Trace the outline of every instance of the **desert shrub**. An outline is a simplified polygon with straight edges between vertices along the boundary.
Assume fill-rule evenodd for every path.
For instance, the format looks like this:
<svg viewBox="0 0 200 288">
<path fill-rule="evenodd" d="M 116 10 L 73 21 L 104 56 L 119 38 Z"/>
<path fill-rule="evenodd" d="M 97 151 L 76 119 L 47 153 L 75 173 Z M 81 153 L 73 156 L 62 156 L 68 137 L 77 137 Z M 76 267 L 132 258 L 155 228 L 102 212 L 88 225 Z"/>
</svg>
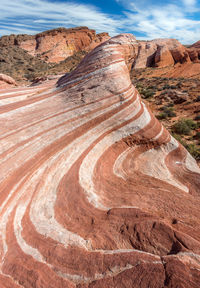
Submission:
<svg viewBox="0 0 200 288">
<path fill-rule="evenodd" d="M 193 130 L 197 128 L 197 123 L 191 119 L 186 119 L 184 120 L 187 125 Z"/>
<path fill-rule="evenodd" d="M 197 125 L 196 122 L 195 122 L 191 119 L 181 119 L 172 126 L 172 131 L 178 134 L 183 135 L 190 135 L 191 131 L 191 130 L 196 129 Z"/>
<path fill-rule="evenodd" d="M 155 85 L 152 85 L 147 88 L 149 89 L 153 89 L 153 90 L 157 88 Z"/>
<path fill-rule="evenodd" d="M 162 88 L 163 90 L 170 89 L 171 86 L 169 84 L 165 84 Z"/>
<path fill-rule="evenodd" d="M 177 89 L 179 87 L 175 85 L 171 85 L 170 88 L 173 89 Z"/>
<path fill-rule="evenodd" d="M 200 102 L 200 97 L 199 95 L 196 99 L 196 102 Z"/>
<path fill-rule="evenodd" d="M 160 120 L 167 119 L 168 117 L 166 113 L 164 112 L 162 112 L 157 115 L 156 116 L 157 119 Z"/>
<path fill-rule="evenodd" d="M 195 118 L 196 121 L 199 121 L 200 119 L 200 115 L 197 115 Z"/>
<path fill-rule="evenodd" d="M 137 83 L 136 86 L 137 89 L 143 88 L 143 84 L 139 83 Z"/>
<path fill-rule="evenodd" d="M 186 141 L 184 141 L 180 135 L 173 133 L 172 132 L 172 136 L 184 146 L 188 151 L 196 160 L 200 160 L 200 148 L 196 145 L 193 143 L 188 144 Z"/>
<path fill-rule="evenodd" d="M 162 112 L 158 115 L 157 114 L 157 118 L 161 120 L 163 119 L 167 119 L 168 117 L 172 118 L 170 117 L 175 117 L 176 115 L 175 111 L 174 113 L 174 108 L 170 105 L 166 106 L 164 106 L 161 108 Z"/>
<path fill-rule="evenodd" d="M 185 147 L 187 146 L 186 140 L 185 142 L 182 137 L 179 135 L 173 132 L 171 133 L 174 138 Z"/>
<path fill-rule="evenodd" d="M 200 150 L 197 145 L 196 145 L 192 143 L 193 144 L 187 144 L 185 147 L 192 156 L 197 160 L 199 160 L 200 158 Z"/>
<path fill-rule="evenodd" d="M 195 136 L 196 139 L 200 140 L 200 132 L 197 132 Z"/>
<path fill-rule="evenodd" d="M 144 89 L 139 93 L 143 94 L 141 96 L 145 99 L 149 98 L 155 95 L 155 91 L 154 91 L 150 89 Z"/>
<path fill-rule="evenodd" d="M 175 133 L 180 134 L 189 135 L 191 131 L 191 128 L 189 127 L 188 126 L 185 122 L 180 120 L 181 121 L 179 121 L 173 125 L 172 129 Z"/>
</svg>

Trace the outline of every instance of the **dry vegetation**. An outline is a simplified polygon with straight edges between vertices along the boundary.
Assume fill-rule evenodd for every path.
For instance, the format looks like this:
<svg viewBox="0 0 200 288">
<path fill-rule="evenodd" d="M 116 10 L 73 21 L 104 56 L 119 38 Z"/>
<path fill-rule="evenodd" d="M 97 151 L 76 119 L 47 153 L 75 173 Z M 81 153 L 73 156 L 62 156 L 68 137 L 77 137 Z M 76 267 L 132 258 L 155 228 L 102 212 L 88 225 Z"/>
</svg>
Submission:
<svg viewBox="0 0 200 288">
<path fill-rule="evenodd" d="M 50 75 L 55 75 L 64 73 L 69 72 L 74 69 L 81 60 L 87 53 L 84 51 L 78 52 L 74 55 L 59 63 L 47 63 L 43 60 L 41 58 L 42 55 L 35 56 L 31 56 L 28 52 L 18 46 L 20 42 L 26 40 L 31 39 L 32 36 L 28 35 L 11 35 L 9 36 L 4 36 L 0 38 L 0 73 L 6 74 L 10 76 L 20 83 L 22 82 L 33 81 L 37 78 L 44 77 Z"/>
<path fill-rule="evenodd" d="M 157 117 L 163 123 L 166 128 L 170 130 L 174 137 L 185 146 L 187 150 L 191 153 L 196 160 L 200 161 L 200 80 L 198 79 L 175 78 L 155 77 L 150 77 L 150 72 L 148 78 L 144 77 L 145 69 L 139 69 L 131 72 L 131 77 L 136 87 L 144 100 L 150 107 Z"/>
</svg>

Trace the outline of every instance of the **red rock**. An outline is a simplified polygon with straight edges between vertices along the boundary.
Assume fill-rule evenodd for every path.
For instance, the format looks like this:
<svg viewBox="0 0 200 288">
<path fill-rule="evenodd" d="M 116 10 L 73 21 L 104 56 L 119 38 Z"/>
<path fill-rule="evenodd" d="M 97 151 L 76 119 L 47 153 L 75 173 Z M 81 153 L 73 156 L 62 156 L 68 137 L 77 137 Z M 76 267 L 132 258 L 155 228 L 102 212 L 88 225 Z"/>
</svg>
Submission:
<svg viewBox="0 0 200 288">
<path fill-rule="evenodd" d="M 43 32 L 35 35 L 32 39 L 25 40 L 20 43 L 20 47 L 28 51 L 33 56 L 37 55 L 41 55 L 41 58 L 48 62 L 59 62 L 72 55 L 76 52 L 83 50 L 89 51 L 91 50 L 101 43 L 109 39 L 110 37 L 108 33 L 104 33 L 96 34 L 95 30 L 88 29 L 87 27 L 78 27 L 74 28 L 70 28 L 68 29 L 64 28 L 60 28 Z"/>
<path fill-rule="evenodd" d="M 0 73 L 0 87 L 1 89 L 8 88 L 13 86 L 17 86 L 17 84 L 13 78 L 7 75 Z"/>
<path fill-rule="evenodd" d="M 19 88 L 0 92 L 0 124 L 1 130 L 0 161 L 0 286 L 11 287 L 39 288 L 62 287 L 145 287 L 199 287 L 200 271 L 199 262 L 200 252 L 199 211 L 200 199 L 200 171 L 195 161 L 189 154 L 169 133 L 145 106 L 130 80 L 129 71 L 137 55 L 137 43 L 133 35 L 123 34 L 110 39 L 97 47 L 85 57 L 74 71 L 61 77 L 55 86 L 55 79 L 43 82 L 39 87 Z"/>
<path fill-rule="evenodd" d="M 166 46 L 159 46 L 157 50 L 155 56 L 155 66 L 158 67 L 164 67 L 172 65 L 174 65 L 174 59 L 171 52 L 170 51 Z"/>
<path fill-rule="evenodd" d="M 193 48 L 200 48 L 200 41 L 198 41 L 196 42 L 189 47 Z"/>
<path fill-rule="evenodd" d="M 134 68 L 157 67 L 164 67 L 174 65 L 177 63 L 189 63 L 194 60 L 196 63 L 196 56 L 193 56 L 192 53 L 194 54 L 192 51 L 184 47 L 180 42 L 175 39 L 154 39 L 156 40 L 148 41 L 144 42 L 146 41 L 139 42 L 139 47 L 136 59 L 133 65 Z"/>
</svg>

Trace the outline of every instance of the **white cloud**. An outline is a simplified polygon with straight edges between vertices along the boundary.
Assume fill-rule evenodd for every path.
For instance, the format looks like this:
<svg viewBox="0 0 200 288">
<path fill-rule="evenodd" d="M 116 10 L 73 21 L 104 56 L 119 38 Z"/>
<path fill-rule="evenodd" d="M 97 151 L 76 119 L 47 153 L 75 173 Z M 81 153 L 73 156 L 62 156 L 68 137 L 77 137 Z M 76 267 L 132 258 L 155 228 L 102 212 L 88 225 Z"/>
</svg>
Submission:
<svg viewBox="0 0 200 288">
<path fill-rule="evenodd" d="M 32 24 L 34 30 L 38 31 L 46 27 L 53 26 L 50 28 L 55 28 L 55 23 L 57 23 L 57 26 L 64 26 L 68 27 L 77 26 L 87 26 L 97 30 L 97 32 L 110 31 L 112 35 L 117 33 L 117 29 L 121 22 L 115 17 L 106 14 L 100 11 L 95 6 L 73 3 L 74 2 L 62 3 L 64 2 L 56 3 L 50 2 L 43 0 L 15 0 L 9 1 L 5 0 L 1 0 L 1 11 L 0 22 L 5 21 L 8 25 L 11 19 L 17 20 L 19 24 L 22 23 L 27 24 Z M 10 28 L 10 33 L 12 33 L 14 29 Z M 0 29 L 0 33 L 2 34 L 2 29 Z M 40 25 L 42 22 L 43 26 Z"/>
<path fill-rule="evenodd" d="M 99 32 L 108 32 L 112 35 L 119 34 L 121 31 L 140 35 L 139 39 L 170 38 L 175 38 L 186 44 L 196 42 L 200 37 L 200 20 L 192 20 L 192 13 L 197 12 L 198 8 L 195 0 L 168 0 L 163 4 L 155 3 L 155 0 L 114 0 L 125 6 L 120 16 L 103 13 L 96 7 L 92 5 L 80 4 L 73 2 L 50 2 L 46 0 L 1 0 L 0 29 L 0 35 L 15 33 L 25 33 L 34 34 L 38 32 L 62 26 L 66 27 L 81 26 L 87 26 Z"/>
<path fill-rule="evenodd" d="M 200 20 L 192 20 L 191 15 L 192 12 L 196 12 L 199 10 L 195 6 L 196 1 L 192 0 L 184 0 L 184 5 L 181 6 L 180 1 L 169 1 L 162 5 L 157 2 L 155 6 L 155 1 L 139 0 L 131 1 L 119 0 L 115 0 L 120 2 L 125 5 L 127 12 L 125 12 L 126 17 L 125 22 L 123 25 L 131 30 L 136 32 L 145 35 L 139 39 L 171 38 L 175 38 L 185 44 L 193 43 L 200 39 Z M 191 4 L 190 9 L 184 6 L 187 5 Z"/>
<path fill-rule="evenodd" d="M 194 6 L 196 4 L 196 0 L 182 0 L 183 4 L 186 6 Z"/>
</svg>

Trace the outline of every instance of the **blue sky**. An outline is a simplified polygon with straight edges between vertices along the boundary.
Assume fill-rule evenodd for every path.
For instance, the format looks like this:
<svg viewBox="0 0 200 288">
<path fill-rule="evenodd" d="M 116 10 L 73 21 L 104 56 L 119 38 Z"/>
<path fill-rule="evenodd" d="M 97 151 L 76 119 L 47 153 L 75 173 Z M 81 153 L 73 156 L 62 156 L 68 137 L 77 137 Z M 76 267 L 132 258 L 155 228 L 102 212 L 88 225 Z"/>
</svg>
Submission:
<svg viewBox="0 0 200 288">
<path fill-rule="evenodd" d="M 164 1 L 162 0 L 156 1 L 148 0 L 88 0 L 73 0 L 69 1 L 63 0 L 0 0 L 1 5 L 0 24 L 0 35 L 17 34 L 25 33 L 30 34 L 34 34 L 46 30 L 58 27 L 62 27 L 87 26 L 99 32 L 109 32 L 111 36 L 121 33 L 133 33 L 138 39 L 175 38 L 185 44 L 193 43 L 200 39 L 200 0 L 168 0 Z"/>
</svg>

